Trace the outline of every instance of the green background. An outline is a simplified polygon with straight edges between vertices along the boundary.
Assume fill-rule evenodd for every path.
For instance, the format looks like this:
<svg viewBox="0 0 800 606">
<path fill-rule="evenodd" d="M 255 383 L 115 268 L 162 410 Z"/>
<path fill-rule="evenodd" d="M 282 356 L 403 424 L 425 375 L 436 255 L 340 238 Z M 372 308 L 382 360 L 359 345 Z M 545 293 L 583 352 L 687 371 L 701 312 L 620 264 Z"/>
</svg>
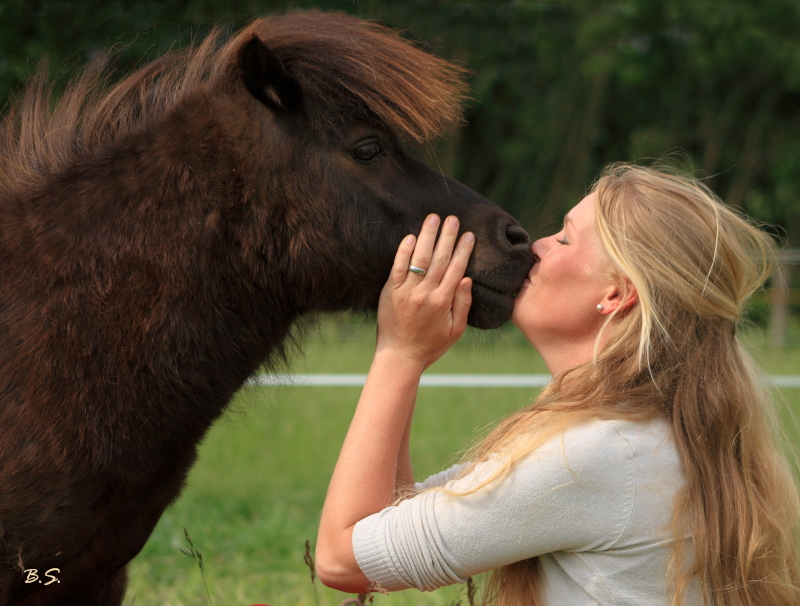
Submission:
<svg viewBox="0 0 800 606">
<path fill-rule="evenodd" d="M 34 71 L 38 61 L 47 54 L 53 74 L 67 74 L 105 47 L 124 43 L 123 66 L 129 66 L 202 35 L 219 22 L 235 28 L 258 16 L 307 7 L 346 11 L 384 23 L 442 56 L 471 68 L 472 99 L 466 110 L 466 125 L 451 132 L 436 149 L 442 169 L 514 213 L 535 236 L 547 232 L 582 195 L 605 162 L 662 158 L 679 150 L 678 162 L 707 179 L 712 188 L 730 203 L 775 226 L 791 247 L 800 247 L 800 41 L 800 2 L 793 0 L 672 0 L 663 3 L 651 0 L 463 1 L 433 0 L 319 0 L 313 1 L 217 0 L 41 2 L 21 1 L 0 2 L 0 106 L 5 103 Z"/>
</svg>

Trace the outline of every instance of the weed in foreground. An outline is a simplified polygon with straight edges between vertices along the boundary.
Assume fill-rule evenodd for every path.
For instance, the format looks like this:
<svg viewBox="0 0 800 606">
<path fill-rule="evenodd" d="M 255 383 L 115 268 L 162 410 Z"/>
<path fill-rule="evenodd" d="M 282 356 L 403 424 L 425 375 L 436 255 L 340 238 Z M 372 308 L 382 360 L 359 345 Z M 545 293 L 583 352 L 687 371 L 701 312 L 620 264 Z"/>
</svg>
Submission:
<svg viewBox="0 0 800 606">
<path fill-rule="evenodd" d="M 185 537 L 190 547 L 189 549 L 180 548 L 180 551 L 186 555 L 191 557 L 197 560 L 203 584 L 210 604 L 213 606 L 213 602 L 210 595 L 204 574 L 204 563 L 202 554 L 196 548 L 186 528 L 183 526 Z"/>
<path fill-rule="evenodd" d="M 315 599 L 315 604 L 319 606 L 320 603 L 315 581 L 316 577 L 315 562 L 310 550 L 310 541 L 306 538 L 305 544 L 304 561 L 310 571 L 311 581 Z"/>
</svg>

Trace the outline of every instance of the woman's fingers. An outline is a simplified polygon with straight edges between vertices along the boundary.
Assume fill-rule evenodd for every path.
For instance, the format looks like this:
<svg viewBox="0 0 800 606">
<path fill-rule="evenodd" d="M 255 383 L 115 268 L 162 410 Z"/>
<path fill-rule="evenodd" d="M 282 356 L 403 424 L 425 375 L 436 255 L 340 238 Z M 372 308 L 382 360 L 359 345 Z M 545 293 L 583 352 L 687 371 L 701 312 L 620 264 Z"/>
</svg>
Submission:
<svg viewBox="0 0 800 606">
<path fill-rule="evenodd" d="M 422 270 L 421 274 L 411 273 L 414 275 L 424 276 L 431 266 L 433 251 L 440 222 L 439 215 L 431 214 L 426 219 L 422 227 L 413 252 L 409 265 Z"/>
<path fill-rule="evenodd" d="M 466 232 L 459 240 L 453 253 L 448 262 L 445 273 L 440 282 L 442 287 L 449 291 L 454 291 L 465 274 L 469 259 L 474 247 L 475 239 L 474 235 L 470 232 Z"/>
<path fill-rule="evenodd" d="M 427 286 L 433 290 L 441 286 L 446 290 L 454 293 L 458 283 L 464 275 L 474 244 L 474 234 L 467 232 L 458 240 L 459 220 L 453 216 L 447 217 L 443 224 L 436 215 L 428 215 L 417 238 L 412 235 L 407 236 L 398 247 L 392 271 L 392 282 L 396 288 L 411 279 L 410 285 Z M 442 223 L 441 232 L 437 241 L 438 226 Z"/>
<path fill-rule="evenodd" d="M 432 254 L 432 259 L 426 277 L 426 281 L 430 282 L 434 287 L 439 284 L 449 266 L 459 229 L 459 220 L 454 216 L 448 216 L 442 224 L 441 233 Z"/>
<path fill-rule="evenodd" d="M 413 235 L 408 235 L 403 239 L 398 247 L 391 272 L 390 280 L 394 287 L 402 285 L 406 279 L 409 272 L 409 266 L 411 257 L 415 249 L 417 238 Z"/>
</svg>

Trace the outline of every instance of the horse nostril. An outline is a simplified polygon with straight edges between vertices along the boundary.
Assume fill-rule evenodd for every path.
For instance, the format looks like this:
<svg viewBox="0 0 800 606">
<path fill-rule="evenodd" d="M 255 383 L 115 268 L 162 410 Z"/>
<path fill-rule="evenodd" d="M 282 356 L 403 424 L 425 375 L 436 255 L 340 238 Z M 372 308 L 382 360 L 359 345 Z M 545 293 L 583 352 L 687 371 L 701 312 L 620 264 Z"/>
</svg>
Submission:
<svg viewBox="0 0 800 606">
<path fill-rule="evenodd" d="M 510 223 L 506 226 L 505 234 L 508 241 L 514 246 L 528 244 L 530 239 L 526 231 L 518 225 Z"/>
</svg>

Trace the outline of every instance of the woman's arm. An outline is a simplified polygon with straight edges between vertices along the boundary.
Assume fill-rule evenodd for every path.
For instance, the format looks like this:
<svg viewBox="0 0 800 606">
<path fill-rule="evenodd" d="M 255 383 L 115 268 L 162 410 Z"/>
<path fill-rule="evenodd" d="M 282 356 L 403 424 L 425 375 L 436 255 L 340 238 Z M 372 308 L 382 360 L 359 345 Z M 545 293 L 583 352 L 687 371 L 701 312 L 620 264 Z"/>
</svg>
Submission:
<svg viewBox="0 0 800 606">
<path fill-rule="evenodd" d="M 390 277 L 381 295 L 378 314 L 378 334 L 375 356 L 331 480 L 322 513 L 316 551 L 317 572 L 324 584 L 348 592 L 364 592 L 368 582 L 356 562 L 352 546 L 353 527 L 360 520 L 387 507 L 396 500 L 398 487 L 412 482 L 407 440 L 420 376 L 425 369 L 455 343 L 464 331 L 471 300 L 471 280 L 463 277 L 474 240 L 473 234 L 465 234 L 454 248 L 458 231 L 458 221 L 450 216 L 444 223 L 439 240 L 434 249 L 439 219 L 434 214 L 426 220 L 418 240 L 409 235 L 400 245 Z M 411 262 L 420 267 L 428 267 L 428 273 L 423 277 L 407 272 Z"/>
<path fill-rule="evenodd" d="M 403 435 L 401 439 L 400 448 L 398 455 L 397 469 L 395 486 L 397 496 L 408 494 L 409 490 L 413 491 L 415 487 L 413 468 L 410 455 L 410 436 L 414 411 L 416 403 L 416 389 L 414 399 L 411 404 Z"/>
<path fill-rule="evenodd" d="M 397 496 L 396 487 L 400 449 L 405 426 L 411 411 L 422 368 L 395 356 L 376 354 L 332 477 L 323 509 L 316 549 L 316 563 L 318 575 L 323 583 L 346 592 L 357 593 L 365 591 L 367 581 L 357 564 L 352 550 L 352 529 L 357 522 L 391 504 Z"/>
</svg>

